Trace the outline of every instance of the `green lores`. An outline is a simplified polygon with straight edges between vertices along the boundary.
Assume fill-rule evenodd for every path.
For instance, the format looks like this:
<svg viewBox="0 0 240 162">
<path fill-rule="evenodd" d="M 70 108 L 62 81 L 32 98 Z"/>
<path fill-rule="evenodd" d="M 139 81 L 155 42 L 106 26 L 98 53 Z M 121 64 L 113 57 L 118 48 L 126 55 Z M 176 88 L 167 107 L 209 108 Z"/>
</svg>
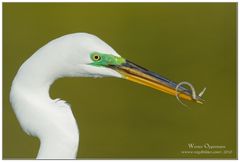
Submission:
<svg viewBox="0 0 240 162">
<path fill-rule="evenodd" d="M 90 56 L 93 61 L 91 64 L 91 65 L 98 66 L 103 66 L 116 65 L 120 65 L 126 62 L 124 58 L 115 56 L 110 54 L 105 54 L 97 52 L 94 52 L 90 54 Z"/>
</svg>

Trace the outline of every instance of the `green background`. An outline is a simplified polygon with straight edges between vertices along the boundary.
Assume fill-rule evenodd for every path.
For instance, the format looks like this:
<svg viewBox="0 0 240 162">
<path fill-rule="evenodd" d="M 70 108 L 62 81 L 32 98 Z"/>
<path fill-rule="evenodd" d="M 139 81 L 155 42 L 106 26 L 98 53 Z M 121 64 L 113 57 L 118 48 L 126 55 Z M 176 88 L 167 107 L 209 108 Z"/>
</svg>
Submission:
<svg viewBox="0 0 240 162">
<path fill-rule="evenodd" d="M 113 78 L 94 79 L 90 78 L 66 78 L 56 81 L 50 91 L 52 98 L 62 98 L 70 103 L 80 130 L 80 144 L 77 157 L 82 158 L 191 158 L 236 158 L 236 120 L 237 112 L 236 89 L 237 85 L 236 80 L 236 49 L 237 3 L 91 3 L 3 3 L 3 158 L 35 158 L 39 148 L 39 139 L 28 136 L 22 131 L 9 102 L 9 93 L 12 81 L 20 65 L 38 49 L 49 41 L 65 34 L 79 32 L 88 32 L 96 35 L 113 47 L 120 55 L 140 65 L 152 70 L 177 82 L 187 81 L 193 84 L 198 92 L 206 86 L 207 90 L 204 96 L 206 100 L 204 106 L 193 103 L 188 103 L 191 109 L 186 109 L 173 97 L 160 92 L 125 80 Z M 211 145 L 224 145 L 232 154 L 184 154 L 180 151 L 189 150 L 188 143 L 199 145 L 207 143 Z"/>
</svg>

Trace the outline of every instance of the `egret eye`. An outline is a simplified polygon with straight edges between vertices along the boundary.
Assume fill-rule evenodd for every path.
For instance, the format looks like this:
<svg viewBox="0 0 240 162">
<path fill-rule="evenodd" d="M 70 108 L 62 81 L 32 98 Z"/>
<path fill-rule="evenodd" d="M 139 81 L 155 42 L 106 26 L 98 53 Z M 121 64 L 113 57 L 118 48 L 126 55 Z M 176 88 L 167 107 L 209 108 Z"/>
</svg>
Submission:
<svg viewBox="0 0 240 162">
<path fill-rule="evenodd" d="M 101 60 L 101 56 L 100 56 L 96 54 L 96 55 L 93 56 L 93 60 L 96 61 L 97 61 Z"/>
</svg>

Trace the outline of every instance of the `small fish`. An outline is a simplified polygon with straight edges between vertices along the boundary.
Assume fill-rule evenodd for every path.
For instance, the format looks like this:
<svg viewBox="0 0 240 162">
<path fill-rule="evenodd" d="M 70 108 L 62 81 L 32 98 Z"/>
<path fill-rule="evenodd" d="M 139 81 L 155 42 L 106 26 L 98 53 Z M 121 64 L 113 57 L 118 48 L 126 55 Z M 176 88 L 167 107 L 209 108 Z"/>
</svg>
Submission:
<svg viewBox="0 0 240 162">
<path fill-rule="evenodd" d="M 182 102 L 183 101 L 179 98 L 179 94 L 182 93 L 184 92 L 182 91 L 178 91 L 182 89 L 179 88 L 183 86 L 181 85 L 185 85 L 189 86 L 189 87 L 191 91 L 192 99 L 196 101 L 197 103 L 201 103 L 202 104 L 204 100 L 201 98 L 206 90 L 206 86 L 197 96 L 195 89 L 191 83 L 185 81 L 181 82 L 178 84 L 177 83 L 176 89 L 175 87 L 177 94 L 176 92 L 176 97 L 179 102 L 183 105 L 187 107 L 189 106 Z"/>
</svg>

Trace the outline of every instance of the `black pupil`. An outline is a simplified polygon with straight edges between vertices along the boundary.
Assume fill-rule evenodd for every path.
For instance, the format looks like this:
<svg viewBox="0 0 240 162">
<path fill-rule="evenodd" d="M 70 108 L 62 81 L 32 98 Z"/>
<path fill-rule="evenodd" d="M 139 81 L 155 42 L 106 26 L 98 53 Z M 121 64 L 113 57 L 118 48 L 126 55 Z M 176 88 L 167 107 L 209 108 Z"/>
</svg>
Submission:
<svg viewBox="0 0 240 162">
<path fill-rule="evenodd" d="M 99 56 L 95 56 L 95 59 L 98 60 L 99 58 Z"/>
</svg>

